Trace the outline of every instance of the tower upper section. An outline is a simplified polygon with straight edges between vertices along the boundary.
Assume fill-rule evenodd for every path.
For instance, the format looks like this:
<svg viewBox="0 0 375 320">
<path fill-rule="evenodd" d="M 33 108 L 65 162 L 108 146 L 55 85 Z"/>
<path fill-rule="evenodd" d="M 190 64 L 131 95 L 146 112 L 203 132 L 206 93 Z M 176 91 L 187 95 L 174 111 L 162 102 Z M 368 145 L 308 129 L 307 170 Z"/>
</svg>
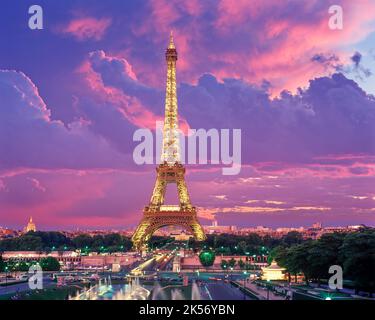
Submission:
<svg viewBox="0 0 375 320">
<path fill-rule="evenodd" d="M 171 165 L 180 162 L 179 138 L 178 117 L 177 97 L 176 82 L 176 72 L 177 50 L 176 50 L 173 38 L 173 34 L 171 33 L 168 47 L 166 51 L 167 72 L 166 87 L 165 110 L 165 116 L 163 132 L 163 143 L 161 160 Z"/>
</svg>

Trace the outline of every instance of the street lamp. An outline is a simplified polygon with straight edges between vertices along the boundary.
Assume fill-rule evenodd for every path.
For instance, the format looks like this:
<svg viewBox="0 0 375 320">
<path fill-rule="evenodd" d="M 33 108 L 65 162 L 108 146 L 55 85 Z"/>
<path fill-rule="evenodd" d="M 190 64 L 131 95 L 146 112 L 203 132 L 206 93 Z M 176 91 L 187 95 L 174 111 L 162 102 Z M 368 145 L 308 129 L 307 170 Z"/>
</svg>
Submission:
<svg viewBox="0 0 375 320">
<path fill-rule="evenodd" d="M 255 270 L 256 266 L 255 262 L 256 264 L 256 255 L 255 254 L 251 257 L 253 257 L 253 270 Z"/>
<path fill-rule="evenodd" d="M 7 292 L 7 278 L 8 266 L 6 266 L 5 269 L 6 279 L 6 283 L 5 292 Z"/>
<path fill-rule="evenodd" d="M 246 296 L 245 291 L 246 286 L 245 285 L 247 273 L 245 270 L 243 273 L 244 274 L 243 283 L 243 291 L 244 295 L 243 298 L 245 301 Z"/>
<path fill-rule="evenodd" d="M 271 280 L 267 279 L 267 285 L 266 283 L 267 291 L 267 300 L 269 300 L 269 297 L 270 285 L 269 286 L 270 281 Z"/>
</svg>

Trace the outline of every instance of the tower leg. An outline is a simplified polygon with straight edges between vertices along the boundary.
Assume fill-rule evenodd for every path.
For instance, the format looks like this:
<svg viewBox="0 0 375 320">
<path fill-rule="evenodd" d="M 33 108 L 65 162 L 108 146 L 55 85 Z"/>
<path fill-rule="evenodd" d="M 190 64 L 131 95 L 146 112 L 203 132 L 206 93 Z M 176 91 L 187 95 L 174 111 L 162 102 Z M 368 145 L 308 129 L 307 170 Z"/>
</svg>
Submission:
<svg viewBox="0 0 375 320">
<path fill-rule="evenodd" d="M 191 225 L 192 232 L 194 236 L 194 238 L 198 241 L 203 241 L 207 238 L 202 227 L 199 222 L 195 219 L 194 220 Z"/>
</svg>

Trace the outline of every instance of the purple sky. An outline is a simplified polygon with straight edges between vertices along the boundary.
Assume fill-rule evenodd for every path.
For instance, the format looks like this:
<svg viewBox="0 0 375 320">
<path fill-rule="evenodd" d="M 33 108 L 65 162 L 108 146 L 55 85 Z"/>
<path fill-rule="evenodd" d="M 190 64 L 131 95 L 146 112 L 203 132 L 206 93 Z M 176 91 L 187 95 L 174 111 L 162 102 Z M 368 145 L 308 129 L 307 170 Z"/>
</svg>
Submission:
<svg viewBox="0 0 375 320">
<path fill-rule="evenodd" d="M 148 204 L 155 179 L 155 165 L 136 166 L 133 160 L 133 132 L 139 128 L 151 128 L 163 117 L 166 69 L 164 56 L 170 30 L 173 30 L 179 58 L 177 66 L 178 98 L 181 123 L 191 128 L 242 129 L 242 169 L 239 175 L 223 176 L 220 166 L 187 166 L 187 181 L 193 204 L 198 207 L 202 224 L 209 224 L 215 217 L 219 223 L 243 226 L 298 226 L 320 221 L 326 225 L 375 224 L 375 59 L 375 3 L 370 0 L 354 1 L 292 0 L 282 4 L 278 1 L 198 1 L 125 1 L 115 0 L 69 1 L 38 1 L 44 11 L 44 30 L 31 30 L 27 27 L 28 7 L 34 2 L 5 0 L 3 6 L 3 18 L 0 23 L 0 225 L 20 229 L 31 215 L 40 229 L 113 228 L 119 229 L 136 225 L 141 217 L 143 207 Z M 328 9 L 331 4 L 341 4 L 344 15 L 344 27 L 341 31 L 328 29 Z"/>
</svg>

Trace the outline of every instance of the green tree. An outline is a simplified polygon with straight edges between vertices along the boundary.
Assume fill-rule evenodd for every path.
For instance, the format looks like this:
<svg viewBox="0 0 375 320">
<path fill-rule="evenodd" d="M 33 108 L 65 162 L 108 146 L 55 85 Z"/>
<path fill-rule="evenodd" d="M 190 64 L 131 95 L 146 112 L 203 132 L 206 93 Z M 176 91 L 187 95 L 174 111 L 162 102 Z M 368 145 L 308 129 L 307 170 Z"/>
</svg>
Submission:
<svg viewBox="0 0 375 320">
<path fill-rule="evenodd" d="M 24 262 L 26 261 L 22 261 L 17 264 L 16 263 L 16 268 L 13 270 L 16 271 L 26 272 L 28 271 L 30 266 L 29 263 Z"/>
<path fill-rule="evenodd" d="M 224 260 L 222 260 L 220 265 L 223 270 L 227 270 L 229 265 L 228 261 L 223 259 Z"/>
<path fill-rule="evenodd" d="M 43 243 L 41 238 L 40 237 L 33 234 L 27 234 L 18 238 L 17 249 L 15 250 L 26 251 L 38 251 L 43 249 Z"/>
<path fill-rule="evenodd" d="M 59 271 L 60 269 L 60 265 L 57 259 L 53 257 L 45 257 L 47 258 L 42 258 L 39 263 L 43 271 Z"/>
<path fill-rule="evenodd" d="M 246 241 L 242 241 L 238 242 L 237 246 L 239 251 L 241 254 L 245 254 L 245 253 L 247 250 L 247 245 Z"/>
<path fill-rule="evenodd" d="M 230 268 L 234 268 L 236 264 L 236 260 L 233 258 L 231 258 L 228 263 Z"/>
<path fill-rule="evenodd" d="M 0 256 L 0 272 L 4 272 L 6 264 L 1 255 Z"/>
<path fill-rule="evenodd" d="M 241 270 L 243 270 L 245 268 L 245 264 L 243 260 L 241 258 L 238 262 L 238 264 Z"/>
<path fill-rule="evenodd" d="M 313 242 L 308 252 L 308 261 L 310 266 L 311 278 L 316 279 L 319 287 L 321 279 L 326 279 L 330 276 L 328 271 L 330 266 L 340 264 L 339 257 L 339 249 L 343 243 L 346 234 L 338 233 L 334 233 L 332 234 L 325 234 L 319 239 Z"/>
<path fill-rule="evenodd" d="M 303 238 L 301 233 L 296 231 L 291 231 L 284 235 L 281 240 L 287 247 L 297 244 L 299 244 L 303 242 Z"/>
<path fill-rule="evenodd" d="M 340 249 L 340 257 L 343 259 L 344 275 L 348 277 L 354 281 L 356 287 L 356 291 L 361 290 L 368 291 L 371 297 L 375 289 L 375 233 L 374 229 L 370 230 L 365 229 L 365 230 L 358 232 L 349 234 L 346 236 Z"/>
<path fill-rule="evenodd" d="M 105 246 L 109 247 L 112 246 L 120 246 L 122 242 L 122 238 L 120 234 L 116 233 L 110 233 L 112 234 L 105 235 L 103 239 L 104 245 Z"/>
<path fill-rule="evenodd" d="M 207 267 L 209 267 L 213 265 L 215 260 L 215 253 L 211 250 L 202 250 L 200 254 L 199 253 L 199 258 L 202 265 L 202 266 Z"/>
<path fill-rule="evenodd" d="M 295 278 L 299 272 L 303 272 L 305 277 L 306 284 L 309 285 L 309 281 L 311 274 L 311 266 L 308 260 L 309 252 L 313 243 L 309 241 L 302 244 L 296 245 L 288 249 L 285 258 L 286 267 L 289 272 L 295 275 Z"/>
<path fill-rule="evenodd" d="M 93 238 L 90 236 L 86 234 L 81 234 L 72 239 L 72 242 L 75 247 L 76 248 L 78 249 L 91 248 L 91 247 L 93 243 Z"/>
</svg>

